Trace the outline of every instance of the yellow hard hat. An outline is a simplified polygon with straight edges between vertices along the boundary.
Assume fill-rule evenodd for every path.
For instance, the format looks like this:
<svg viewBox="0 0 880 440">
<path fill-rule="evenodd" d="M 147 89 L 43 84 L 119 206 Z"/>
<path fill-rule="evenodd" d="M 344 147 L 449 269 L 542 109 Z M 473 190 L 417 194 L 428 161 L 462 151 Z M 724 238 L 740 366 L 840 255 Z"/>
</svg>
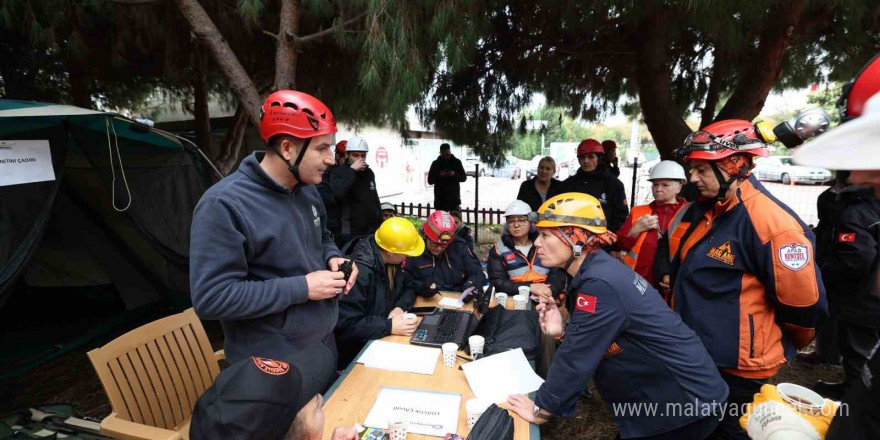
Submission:
<svg viewBox="0 0 880 440">
<path fill-rule="evenodd" d="M 542 204 L 538 211 L 538 221 L 535 227 L 554 227 L 571 226 L 580 227 L 596 234 L 604 234 L 607 230 L 607 224 L 604 212 L 598 199 L 588 194 L 576 192 L 570 192 L 554 196 Z"/>
<path fill-rule="evenodd" d="M 375 233 L 375 240 L 380 247 L 388 252 L 410 256 L 419 256 L 424 252 L 425 246 L 425 242 L 420 236 L 415 227 L 410 221 L 402 217 L 392 217 L 382 223 Z"/>
</svg>

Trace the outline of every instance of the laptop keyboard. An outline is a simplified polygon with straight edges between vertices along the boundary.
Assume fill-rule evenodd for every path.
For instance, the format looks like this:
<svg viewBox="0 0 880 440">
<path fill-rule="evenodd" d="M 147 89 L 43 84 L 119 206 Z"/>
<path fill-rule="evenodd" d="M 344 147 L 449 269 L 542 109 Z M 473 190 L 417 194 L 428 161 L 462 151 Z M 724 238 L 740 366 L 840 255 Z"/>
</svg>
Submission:
<svg viewBox="0 0 880 440">
<path fill-rule="evenodd" d="M 447 342 L 454 341 L 459 325 L 461 321 L 459 313 L 451 312 L 444 312 L 439 325 L 438 326 L 432 342 Z"/>
</svg>

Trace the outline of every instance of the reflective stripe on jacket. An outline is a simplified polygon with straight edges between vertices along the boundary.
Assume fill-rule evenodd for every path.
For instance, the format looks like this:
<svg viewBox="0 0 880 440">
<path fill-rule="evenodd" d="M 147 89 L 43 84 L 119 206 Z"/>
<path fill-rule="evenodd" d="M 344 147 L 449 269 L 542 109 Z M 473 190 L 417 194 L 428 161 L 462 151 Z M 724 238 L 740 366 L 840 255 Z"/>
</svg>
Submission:
<svg viewBox="0 0 880 440">
<path fill-rule="evenodd" d="M 547 278 L 550 269 L 541 266 L 537 259 L 537 252 L 531 252 L 532 255 L 531 260 L 516 249 L 509 249 L 500 239 L 495 246 L 495 251 L 500 257 L 510 280 L 516 282 L 544 282 Z"/>
</svg>

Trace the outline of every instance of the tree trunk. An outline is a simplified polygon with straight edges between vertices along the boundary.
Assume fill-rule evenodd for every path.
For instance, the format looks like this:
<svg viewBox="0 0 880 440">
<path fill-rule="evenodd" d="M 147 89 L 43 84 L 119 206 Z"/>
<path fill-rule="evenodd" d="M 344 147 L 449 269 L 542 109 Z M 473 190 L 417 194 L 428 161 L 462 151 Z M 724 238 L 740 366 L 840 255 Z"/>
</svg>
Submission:
<svg viewBox="0 0 880 440">
<path fill-rule="evenodd" d="M 700 127 L 701 129 L 713 122 L 715 112 L 720 96 L 725 74 L 724 67 L 724 63 L 720 54 L 716 52 L 710 81 L 701 115 L 701 120 Z"/>
<path fill-rule="evenodd" d="M 733 93 L 715 119 L 719 120 L 728 119 L 740 119 L 751 120 L 759 114 L 771 89 L 781 76 L 785 53 L 804 14 L 807 0 L 792 0 L 784 5 L 780 5 L 771 9 L 768 15 L 777 19 L 769 21 L 767 28 L 763 31 L 755 54 L 754 65 L 742 68 L 742 74 Z"/>
<path fill-rule="evenodd" d="M 197 0 L 174 0 L 183 15 L 190 25 L 193 32 L 197 38 L 203 42 L 210 52 L 215 63 L 227 78 L 233 93 L 244 107 L 246 115 L 252 124 L 259 127 L 261 102 L 260 97 L 252 80 L 204 9 Z"/>
<path fill-rule="evenodd" d="M 70 99 L 72 104 L 78 107 L 89 109 L 93 107 L 91 98 L 90 85 L 90 77 L 88 70 L 87 63 L 71 54 L 68 63 L 68 70 L 70 89 Z"/>
<path fill-rule="evenodd" d="M 216 162 L 217 166 L 224 175 L 228 175 L 233 169 L 238 162 L 242 147 L 244 136 L 248 126 L 248 115 L 240 104 L 237 108 L 230 127 L 228 131 L 218 158 Z"/>
<path fill-rule="evenodd" d="M 640 25 L 634 39 L 634 44 L 638 62 L 633 78 L 638 88 L 639 99 L 645 122 L 663 159 L 671 159 L 673 150 L 677 149 L 691 131 L 682 118 L 671 97 L 670 80 L 670 73 L 667 62 L 667 39 L 659 37 L 668 35 L 672 12 L 665 9 L 647 16 Z"/>
<path fill-rule="evenodd" d="M 195 75 L 193 82 L 194 94 L 194 119 L 197 142 L 201 149 L 212 159 L 216 159 L 219 155 L 212 140 L 209 110 L 208 105 L 209 96 L 207 75 L 208 73 L 208 57 L 204 50 L 203 46 L 197 42 L 194 53 Z"/>
<path fill-rule="evenodd" d="M 298 33 L 300 13 L 300 4 L 299 0 L 282 0 L 279 18 L 279 30 L 277 37 L 276 58 L 274 90 L 288 89 L 295 90 L 296 63 L 297 61 L 296 44 L 295 38 Z"/>
</svg>

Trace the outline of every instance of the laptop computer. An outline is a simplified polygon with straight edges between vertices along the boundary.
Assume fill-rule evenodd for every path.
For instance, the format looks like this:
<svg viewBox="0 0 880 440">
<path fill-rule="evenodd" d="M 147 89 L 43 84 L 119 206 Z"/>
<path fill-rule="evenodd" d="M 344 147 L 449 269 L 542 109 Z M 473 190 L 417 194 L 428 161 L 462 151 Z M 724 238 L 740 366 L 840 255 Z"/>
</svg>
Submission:
<svg viewBox="0 0 880 440">
<path fill-rule="evenodd" d="M 473 295 L 473 302 L 474 312 L 439 308 L 432 314 L 424 316 L 418 327 L 411 337 L 410 343 L 423 346 L 439 347 L 448 342 L 453 342 L 463 348 L 468 338 L 474 333 L 482 317 L 488 309 L 490 300 L 494 289 L 492 286 L 485 290 L 481 289 Z"/>
</svg>

